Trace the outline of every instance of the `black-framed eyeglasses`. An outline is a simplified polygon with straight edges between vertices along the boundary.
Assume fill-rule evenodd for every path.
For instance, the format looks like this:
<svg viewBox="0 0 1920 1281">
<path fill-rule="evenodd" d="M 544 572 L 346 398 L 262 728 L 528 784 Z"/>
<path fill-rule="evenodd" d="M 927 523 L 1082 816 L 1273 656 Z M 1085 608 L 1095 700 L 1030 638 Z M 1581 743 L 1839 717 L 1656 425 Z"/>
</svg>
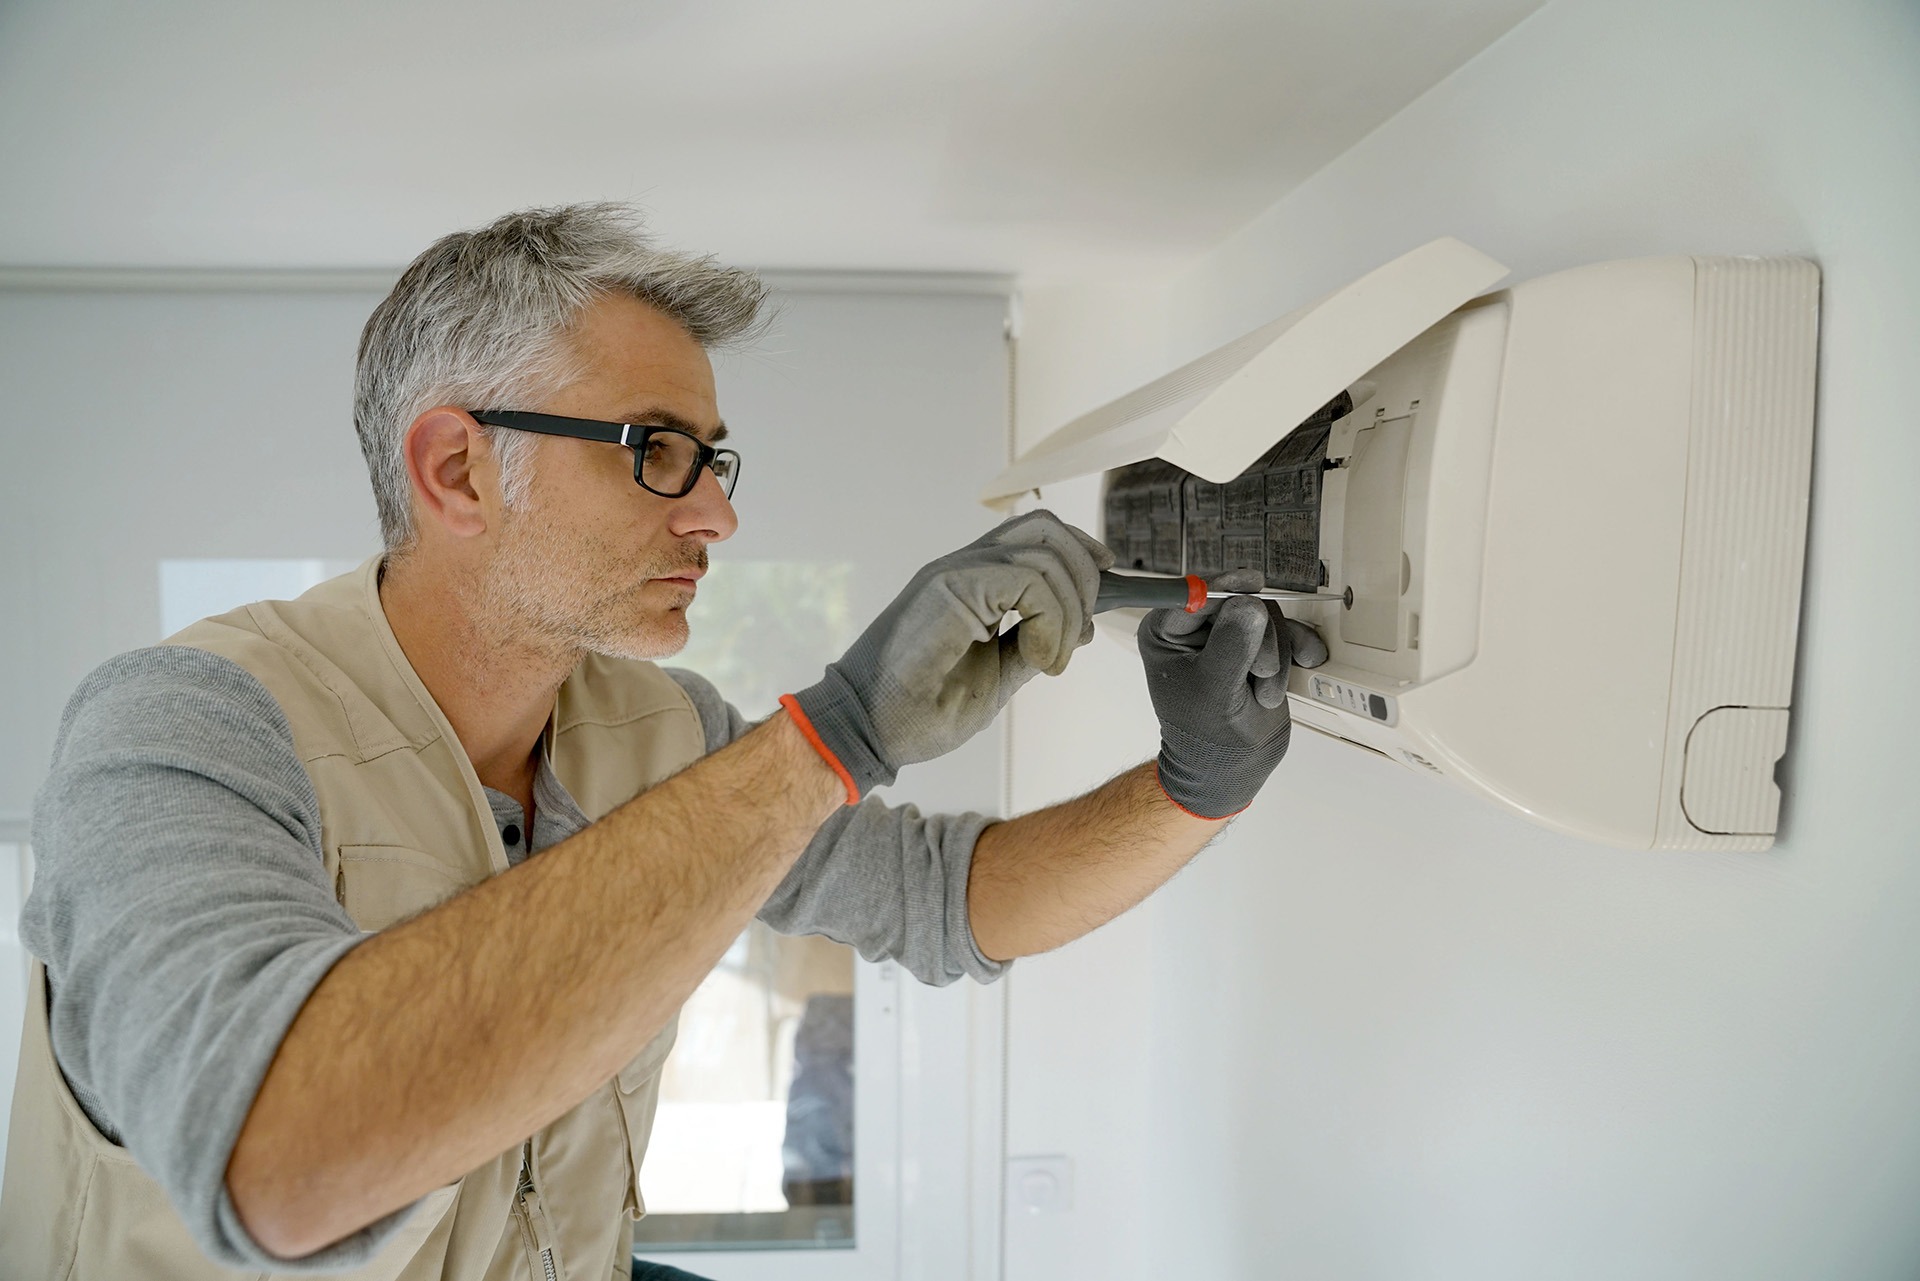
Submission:
<svg viewBox="0 0 1920 1281">
<path fill-rule="evenodd" d="M 618 423 L 525 411 L 481 410 L 468 412 L 478 422 L 491 426 L 621 445 L 633 449 L 635 481 L 650 492 L 668 498 L 682 498 L 696 487 L 702 467 L 711 470 L 729 500 L 739 477 L 740 457 L 735 450 L 717 448 L 681 429 L 655 425 Z"/>
</svg>

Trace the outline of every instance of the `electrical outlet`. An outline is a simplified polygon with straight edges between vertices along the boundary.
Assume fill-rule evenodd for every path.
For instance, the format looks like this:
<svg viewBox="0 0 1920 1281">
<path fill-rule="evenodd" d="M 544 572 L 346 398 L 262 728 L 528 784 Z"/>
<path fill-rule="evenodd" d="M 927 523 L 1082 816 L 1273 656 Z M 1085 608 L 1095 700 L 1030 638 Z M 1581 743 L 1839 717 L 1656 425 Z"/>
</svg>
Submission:
<svg viewBox="0 0 1920 1281">
<path fill-rule="evenodd" d="M 1063 1155 L 1008 1158 L 1006 1189 L 1009 1213 L 1025 1215 L 1055 1214 L 1071 1210 L 1073 1195 L 1071 1158 Z"/>
</svg>

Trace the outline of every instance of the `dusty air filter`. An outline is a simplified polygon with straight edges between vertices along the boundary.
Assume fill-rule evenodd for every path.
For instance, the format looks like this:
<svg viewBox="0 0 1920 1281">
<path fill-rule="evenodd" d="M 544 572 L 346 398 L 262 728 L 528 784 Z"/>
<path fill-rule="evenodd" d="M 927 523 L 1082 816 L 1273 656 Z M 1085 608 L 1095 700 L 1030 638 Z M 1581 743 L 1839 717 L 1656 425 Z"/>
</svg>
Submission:
<svg viewBox="0 0 1920 1281">
<path fill-rule="evenodd" d="M 1327 584 L 1327 567 L 1320 557 L 1322 472 L 1328 468 L 1327 447 L 1331 424 L 1352 412 L 1352 397 L 1345 390 L 1234 479 L 1219 485 L 1161 460 L 1151 460 L 1112 471 L 1105 501 L 1105 538 L 1120 567 L 1138 571 L 1212 577 L 1229 570 L 1252 569 L 1262 573 L 1266 587 L 1311 592 Z"/>
</svg>

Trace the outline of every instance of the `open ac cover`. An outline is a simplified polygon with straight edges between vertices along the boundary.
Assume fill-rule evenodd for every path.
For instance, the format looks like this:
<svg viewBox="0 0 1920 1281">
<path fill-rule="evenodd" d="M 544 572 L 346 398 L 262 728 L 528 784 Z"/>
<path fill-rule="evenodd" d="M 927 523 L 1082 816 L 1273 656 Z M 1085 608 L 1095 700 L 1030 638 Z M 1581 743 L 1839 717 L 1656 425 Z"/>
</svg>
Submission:
<svg viewBox="0 0 1920 1281">
<path fill-rule="evenodd" d="M 1760 850 L 1771 845 L 1779 811 L 1774 769 L 1785 748 L 1803 564 L 1814 402 L 1819 270 L 1808 260 L 1671 257 L 1608 263 L 1561 272 L 1478 298 L 1506 269 L 1456 240 L 1438 240 L 1062 428 L 1015 463 L 981 497 L 999 507 L 1042 485 L 1102 473 L 1103 536 L 1125 571 L 1209 576 L 1239 566 L 1262 569 L 1270 586 L 1352 596 L 1288 607 L 1326 637 L 1330 661 L 1290 677 L 1295 721 L 1461 786 L 1542 826 L 1629 848 Z M 1139 614 L 1101 618 L 1130 639 Z"/>
</svg>

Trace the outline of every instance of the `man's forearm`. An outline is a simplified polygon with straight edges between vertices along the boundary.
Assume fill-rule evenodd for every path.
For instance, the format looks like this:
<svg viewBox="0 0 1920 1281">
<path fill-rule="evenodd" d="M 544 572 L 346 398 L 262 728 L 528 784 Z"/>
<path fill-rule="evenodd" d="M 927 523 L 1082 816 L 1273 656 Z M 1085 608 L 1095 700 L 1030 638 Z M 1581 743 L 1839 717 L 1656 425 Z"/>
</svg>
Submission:
<svg viewBox="0 0 1920 1281">
<path fill-rule="evenodd" d="M 1124 912 L 1167 881 L 1225 827 L 1224 821 L 1198 819 L 1173 805 L 1161 789 L 1151 760 L 1072 801 L 985 828 L 975 846 L 968 889 L 968 911 L 977 946 L 991 959 L 1006 960 L 1051 950 L 1087 933 Z"/>
<path fill-rule="evenodd" d="M 784 713 L 555 847 L 356 947 L 316 987 L 285 1036 L 256 1097 L 227 1167 L 227 1187 L 242 1221 L 263 1247 L 289 1257 L 307 1254 L 462 1176 L 562 1115 L 614 1075 L 673 1015 L 753 916 L 843 797 L 841 785 Z"/>
</svg>

